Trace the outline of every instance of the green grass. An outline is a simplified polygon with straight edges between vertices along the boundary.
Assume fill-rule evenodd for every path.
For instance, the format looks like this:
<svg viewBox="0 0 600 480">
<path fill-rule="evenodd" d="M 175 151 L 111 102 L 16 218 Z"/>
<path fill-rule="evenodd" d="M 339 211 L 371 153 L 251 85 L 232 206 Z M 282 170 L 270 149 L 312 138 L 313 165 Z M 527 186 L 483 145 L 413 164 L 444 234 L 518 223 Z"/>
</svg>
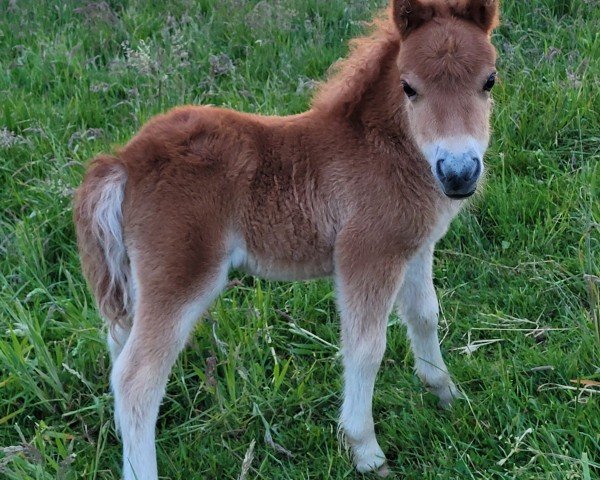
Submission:
<svg viewBox="0 0 600 480">
<path fill-rule="evenodd" d="M 105 333 L 79 269 L 71 220 L 71 194 L 81 179 L 87 158 L 126 141 L 151 115 L 182 103 L 208 103 L 264 114 L 293 114 L 308 107 L 312 80 L 322 79 L 328 66 L 346 52 L 347 40 L 361 31 L 361 21 L 370 17 L 382 1 L 181 1 L 164 8 L 145 2 L 115 0 L 82 7 L 80 2 L 0 2 L 0 476 L 11 479 L 118 479 L 121 449 L 113 427 Z M 600 380 L 599 282 L 600 270 L 600 138 L 599 103 L 600 11 L 592 0 L 503 1 L 503 24 L 492 37 L 499 51 L 500 82 L 494 92 L 496 104 L 486 192 L 454 224 L 439 246 L 434 272 L 443 314 L 441 329 L 442 346 L 452 372 L 469 399 L 442 413 L 412 373 L 412 360 L 402 325 L 395 317 L 390 320 L 389 345 L 375 393 L 376 429 L 395 476 L 410 479 L 594 479 L 600 475 L 600 395 L 575 389 L 574 379 Z M 338 321 L 330 282 L 274 283 L 243 277 L 241 286 L 228 290 L 212 308 L 173 370 L 158 425 L 159 468 L 164 478 L 239 478 L 243 456 L 256 439 L 250 478 L 273 479 L 358 478 L 336 435 L 336 418 L 340 400 L 340 363 L 337 353 Z M 479 340 L 497 340 L 467 355 L 460 349 Z M 293 454 L 292 459 L 276 451 L 265 439 L 266 433 Z M 294 325 L 276 311 L 285 311 L 297 321 Z"/>
</svg>

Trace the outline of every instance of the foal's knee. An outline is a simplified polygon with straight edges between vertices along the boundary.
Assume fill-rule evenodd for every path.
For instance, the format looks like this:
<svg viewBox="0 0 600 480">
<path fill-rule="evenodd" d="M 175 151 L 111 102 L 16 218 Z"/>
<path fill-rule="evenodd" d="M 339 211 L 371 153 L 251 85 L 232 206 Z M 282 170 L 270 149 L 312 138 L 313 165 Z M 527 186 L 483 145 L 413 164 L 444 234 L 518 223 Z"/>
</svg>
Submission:
<svg viewBox="0 0 600 480">
<path fill-rule="evenodd" d="M 403 320 L 411 327 L 419 332 L 427 333 L 433 330 L 437 329 L 439 318 L 439 306 L 436 298 L 434 297 L 418 303 L 412 302 L 400 305 L 400 313 Z"/>
</svg>

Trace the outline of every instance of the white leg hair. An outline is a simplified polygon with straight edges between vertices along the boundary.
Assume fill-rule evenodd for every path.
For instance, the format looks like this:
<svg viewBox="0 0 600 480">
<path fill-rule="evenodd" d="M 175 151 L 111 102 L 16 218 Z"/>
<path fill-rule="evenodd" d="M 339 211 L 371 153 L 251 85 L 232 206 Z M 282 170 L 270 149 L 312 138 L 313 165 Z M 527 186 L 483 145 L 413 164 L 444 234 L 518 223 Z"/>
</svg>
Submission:
<svg viewBox="0 0 600 480">
<path fill-rule="evenodd" d="M 165 310 L 150 307 L 143 301 L 143 295 L 136 312 L 130 336 L 113 366 L 111 381 L 115 399 L 115 417 L 119 419 L 123 448 L 123 480 L 154 480 L 158 479 L 155 443 L 155 429 L 160 403 L 163 397 L 169 373 L 179 353 L 183 348 L 189 334 L 200 316 L 208 307 L 225 286 L 227 278 L 227 268 L 223 268 L 217 277 L 213 278 L 206 291 L 175 313 L 157 313 Z"/>
<path fill-rule="evenodd" d="M 441 353 L 437 331 L 438 324 L 439 308 L 432 277 L 433 245 L 426 245 L 408 263 L 404 280 L 399 293 L 397 302 L 400 315 L 406 324 L 414 357 L 416 373 L 430 391 L 438 397 L 441 406 L 445 408 L 449 407 L 454 399 L 462 397 L 451 379 Z"/>
<path fill-rule="evenodd" d="M 378 443 L 375 434 L 372 412 L 372 402 L 375 380 L 386 347 L 385 327 L 367 339 L 355 338 L 347 339 L 343 346 L 344 384 L 344 395 L 340 418 L 340 424 L 351 447 L 356 467 L 359 472 L 365 472 L 378 469 L 385 463 L 386 459 L 384 453 Z"/>
<path fill-rule="evenodd" d="M 401 265 L 390 266 L 388 270 L 378 265 L 372 272 L 365 271 L 346 279 L 336 275 L 336 282 L 341 319 L 342 346 L 344 373 L 344 393 L 340 419 L 340 425 L 352 450 L 355 466 L 359 472 L 378 470 L 379 475 L 384 476 L 388 473 L 385 456 L 376 439 L 372 411 L 372 403 L 375 380 L 386 348 L 386 337 L 387 321 L 397 293 L 402 271 Z"/>
<path fill-rule="evenodd" d="M 128 339 L 131 331 L 131 327 L 128 328 L 115 325 L 107 332 L 107 342 L 109 349 L 111 361 L 114 370 L 114 366 Z M 114 419 L 116 430 L 120 432 L 120 421 L 117 410 L 115 408 Z"/>
<path fill-rule="evenodd" d="M 116 325 L 109 330 L 107 337 L 107 342 L 109 350 L 113 364 L 117 359 L 124 347 L 130 334 L 131 328 L 123 327 Z"/>
</svg>

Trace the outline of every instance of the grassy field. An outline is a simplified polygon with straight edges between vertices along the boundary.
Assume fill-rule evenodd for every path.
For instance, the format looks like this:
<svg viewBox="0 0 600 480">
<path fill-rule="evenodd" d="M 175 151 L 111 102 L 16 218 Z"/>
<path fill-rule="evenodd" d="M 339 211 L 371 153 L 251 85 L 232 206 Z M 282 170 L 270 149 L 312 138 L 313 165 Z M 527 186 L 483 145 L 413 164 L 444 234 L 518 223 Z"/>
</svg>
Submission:
<svg viewBox="0 0 600 480">
<path fill-rule="evenodd" d="M 323 78 L 330 63 L 345 54 L 347 42 L 383 2 L 331 0 L 276 1 L 210 0 L 169 2 L 169 8 L 136 1 L 84 2 L 0 1 L 0 391 L 0 477 L 11 479 L 118 479 L 120 468 L 120 445 L 113 426 L 105 332 L 79 270 L 71 218 L 71 199 L 89 158 L 124 142 L 152 115 L 182 103 L 213 104 L 264 114 L 291 114 L 307 109 L 315 82 Z M 441 336 L 448 365 L 469 399 L 442 413 L 415 377 L 403 326 L 396 317 L 390 319 L 388 349 L 375 394 L 376 429 L 395 476 L 408 479 L 591 479 L 600 477 L 600 386 L 600 345 L 600 161 L 599 106 L 600 9 L 594 0 L 504 0 L 502 25 L 493 36 L 499 55 L 493 142 L 487 158 L 489 172 L 486 190 L 456 222 L 438 248 L 435 272 L 442 312 Z M 337 479 L 358 477 L 336 436 L 336 419 L 340 401 L 340 364 L 338 356 L 338 321 L 330 282 L 274 283 L 239 276 L 239 285 L 228 290 L 212 308 L 173 370 L 158 424 L 158 465 L 164 478 L 239 479 L 245 454 L 255 441 L 249 479 Z"/>
</svg>

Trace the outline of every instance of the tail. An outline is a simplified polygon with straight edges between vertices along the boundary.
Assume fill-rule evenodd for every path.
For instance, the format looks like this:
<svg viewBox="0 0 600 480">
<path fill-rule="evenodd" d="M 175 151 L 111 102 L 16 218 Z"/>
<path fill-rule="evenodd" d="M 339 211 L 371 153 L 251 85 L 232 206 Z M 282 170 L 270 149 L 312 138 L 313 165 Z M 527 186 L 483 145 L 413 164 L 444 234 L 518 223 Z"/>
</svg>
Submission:
<svg viewBox="0 0 600 480">
<path fill-rule="evenodd" d="M 118 157 L 101 155 L 93 160 L 88 169 L 83 182 L 76 193 L 74 203 L 74 219 L 83 272 L 95 297 L 101 314 L 108 322 L 111 330 L 116 326 L 129 327 L 132 321 L 134 295 L 130 264 L 123 238 L 122 207 L 127 176 L 125 166 Z"/>
</svg>

